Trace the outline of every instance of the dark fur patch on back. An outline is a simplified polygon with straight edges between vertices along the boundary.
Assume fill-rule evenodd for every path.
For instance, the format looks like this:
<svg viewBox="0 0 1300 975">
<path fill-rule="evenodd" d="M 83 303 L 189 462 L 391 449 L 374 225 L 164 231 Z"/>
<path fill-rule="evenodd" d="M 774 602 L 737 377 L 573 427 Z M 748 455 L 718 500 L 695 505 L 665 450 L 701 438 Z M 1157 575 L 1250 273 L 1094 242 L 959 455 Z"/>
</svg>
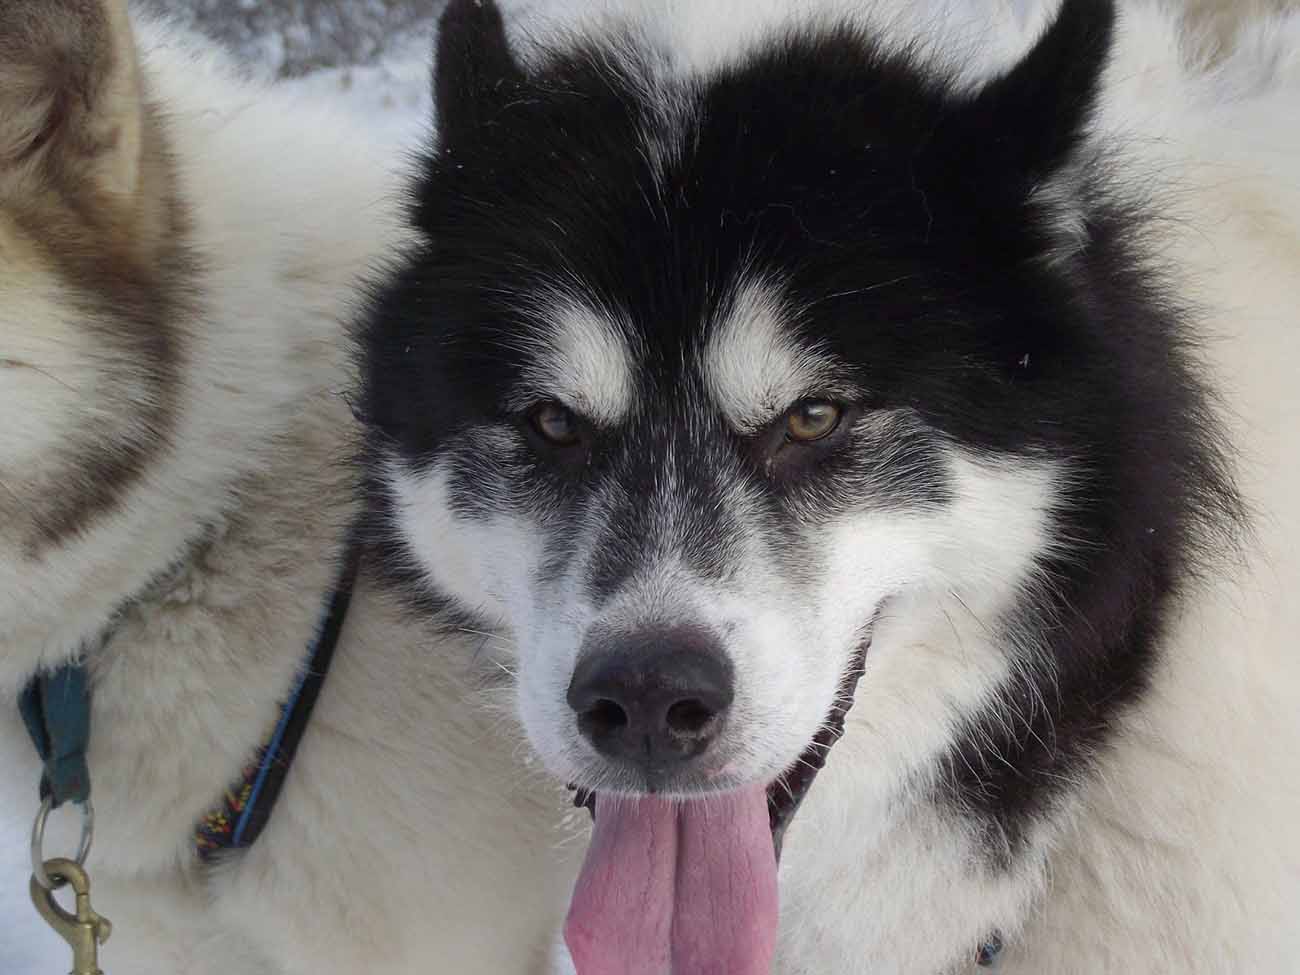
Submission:
<svg viewBox="0 0 1300 975">
<path fill-rule="evenodd" d="M 178 191 L 158 107 L 146 105 L 141 185 L 151 198 L 125 202 L 106 197 L 89 186 L 62 187 L 34 200 L 8 202 L 7 211 L 15 225 L 61 276 L 69 303 L 80 311 L 78 323 L 107 368 L 128 373 L 140 392 L 130 403 L 113 402 L 112 409 L 130 411 L 130 435 L 103 441 L 88 441 L 66 450 L 59 461 L 65 473 L 59 480 L 62 490 L 40 499 L 28 515 L 35 529 L 25 548 L 32 558 L 61 544 L 109 512 L 168 446 L 178 416 L 184 347 L 180 322 L 199 314 L 197 292 L 200 263 L 190 245 L 190 217 Z"/>
</svg>

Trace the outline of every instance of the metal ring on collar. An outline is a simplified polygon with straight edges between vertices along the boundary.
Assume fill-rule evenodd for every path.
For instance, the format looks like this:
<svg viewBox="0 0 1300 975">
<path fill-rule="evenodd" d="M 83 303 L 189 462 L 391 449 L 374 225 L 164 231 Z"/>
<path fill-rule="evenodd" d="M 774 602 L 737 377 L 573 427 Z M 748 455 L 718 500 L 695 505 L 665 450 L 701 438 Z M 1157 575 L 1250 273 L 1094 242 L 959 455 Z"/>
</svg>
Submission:
<svg viewBox="0 0 1300 975">
<path fill-rule="evenodd" d="M 54 807 L 52 796 L 46 796 L 43 800 L 32 829 L 31 842 L 31 852 L 33 876 L 40 885 L 47 890 L 54 890 L 58 885 L 47 874 L 44 868 L 45 858 L 43 853 L 44 833 L 49 814 Z M 81 834 L 75 861 L 79 867 L 84 865 L 92 844 L 94 828 L 94 813 L 91 801 L 87 798 L 84 802 L 76 803 L 81 809 Z"/>
</svg>

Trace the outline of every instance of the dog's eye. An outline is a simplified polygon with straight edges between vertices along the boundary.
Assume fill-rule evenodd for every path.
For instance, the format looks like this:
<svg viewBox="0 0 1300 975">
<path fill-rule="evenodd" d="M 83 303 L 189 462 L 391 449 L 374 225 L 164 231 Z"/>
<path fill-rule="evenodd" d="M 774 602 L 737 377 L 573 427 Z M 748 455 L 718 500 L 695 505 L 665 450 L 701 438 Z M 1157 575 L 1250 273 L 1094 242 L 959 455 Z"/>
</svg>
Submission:
<svg viewBox="0 0 1300 975">
<path fill-rule="evenodd" d="M 533 410 L 530 416 L 530 422 L 534 430 L 548 443 L 558 446 L 572 446 L 578 443 L 581 438 L 581 431 L 578 419 L 572 411 L 557 403 L 549 402 L 540 405 Z"/>
<path fill-rule="evenodd" d="M 843 411 L 839 405 L 825 400 L 806 400 L 793 407 L 787 415 L 786 424 L 786 436 L 791 441 L 807 443 L 820 440 L 828 436 L 837 429 L 842 419 Z"/>
</svg>

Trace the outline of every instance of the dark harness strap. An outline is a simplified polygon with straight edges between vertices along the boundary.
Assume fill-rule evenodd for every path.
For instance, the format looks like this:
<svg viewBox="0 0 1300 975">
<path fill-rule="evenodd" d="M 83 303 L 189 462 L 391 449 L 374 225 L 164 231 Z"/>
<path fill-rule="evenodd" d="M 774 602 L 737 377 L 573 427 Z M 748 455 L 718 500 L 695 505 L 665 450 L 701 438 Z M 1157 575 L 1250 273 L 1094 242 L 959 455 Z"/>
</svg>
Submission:
<svg viewBox="0 0 1300 975">
<path fill-rule="evenodd" d="M 303 668 L 283 705 L 275 730 L 246 771 L 242 782 L 227 792 L 223 808 L 205 816 L 196 829 L 196 844 L 200 858 L 206 861 L 225 850 L 248 848 L 255 842 L 269 820 L 329 670 L 350 603 L 360 560 L 360 546 L 354 542 L 349 546 L 342 575 L 330 597 L 325 616 L 312 643 Z M 66 802 L 86 803 L 92 786 L 87 763 L 91 713 L 91 687 L 85 663 L 74 662 L 33 678 L 19 696 L 19 710 L 44 767 L 39 792 L 55 809 Z"/>
<path fill-rule="evenodd" d="M 315 637 L 303 669 L 282 705 L 279 719 L 271 736 L 258 752 L 237 783 L 227 790 L 221 807 L 207 814 L 196 827 L 195 843 L 199 859 L 209 863 L 224 852 L 252 847 L 269 821 L 329 670 L 349 607 L 360 560 L 360 547 L 354 543 L 349 550 L 343 574 L 331 596 L 325 617 Z"/>
<path fill-rule="evenodd" d="M 998 968 L 1001 954 L 1004 948 L 1000 933 L 994 932 L 986 942 L 980 947 L 977 957 L 977 967 Z"/>
<path fill-rule="evenodd" d="M 19 704 L 21 715 L 44 767 L 40 787 L 41 800 L 49 798 L 54 809 L 66 802 L 85 803 L 90 795 L 90 781 L 86 755 L 90 731 L 90 695 L 88 678 L 84 665 L 70 662 L 53 672 L 39 675 L 30 682 L 20 695 Z"/>
</svg>

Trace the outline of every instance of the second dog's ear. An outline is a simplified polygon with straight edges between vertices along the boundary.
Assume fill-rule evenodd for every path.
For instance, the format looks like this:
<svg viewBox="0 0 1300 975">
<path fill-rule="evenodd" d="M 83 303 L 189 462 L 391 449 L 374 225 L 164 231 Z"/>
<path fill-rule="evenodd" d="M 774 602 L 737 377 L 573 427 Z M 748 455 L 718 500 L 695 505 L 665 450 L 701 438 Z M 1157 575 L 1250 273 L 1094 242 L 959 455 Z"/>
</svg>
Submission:
<svg viewBox="0 0 1300 975">
<path fill-rule="evenodd" d="M 140 167 L 142 108 L 135 49 L 124 0 L 8 0 L 0 5 L 0 194 L 26 198 L 53 188 L 63 193 L 89 188 L 129 202 L 136 195 Z"/>
<path fill-rule="evenodd" d="M 501 14 L 494 0 L 452 0 L 440 18 L 434 75 L 435 112 L 440 143 L 444 146 L 472 138 L 477 131 L 494 117 L 509 94 L 525 79 L 510 50 Z"/>
</svg>

